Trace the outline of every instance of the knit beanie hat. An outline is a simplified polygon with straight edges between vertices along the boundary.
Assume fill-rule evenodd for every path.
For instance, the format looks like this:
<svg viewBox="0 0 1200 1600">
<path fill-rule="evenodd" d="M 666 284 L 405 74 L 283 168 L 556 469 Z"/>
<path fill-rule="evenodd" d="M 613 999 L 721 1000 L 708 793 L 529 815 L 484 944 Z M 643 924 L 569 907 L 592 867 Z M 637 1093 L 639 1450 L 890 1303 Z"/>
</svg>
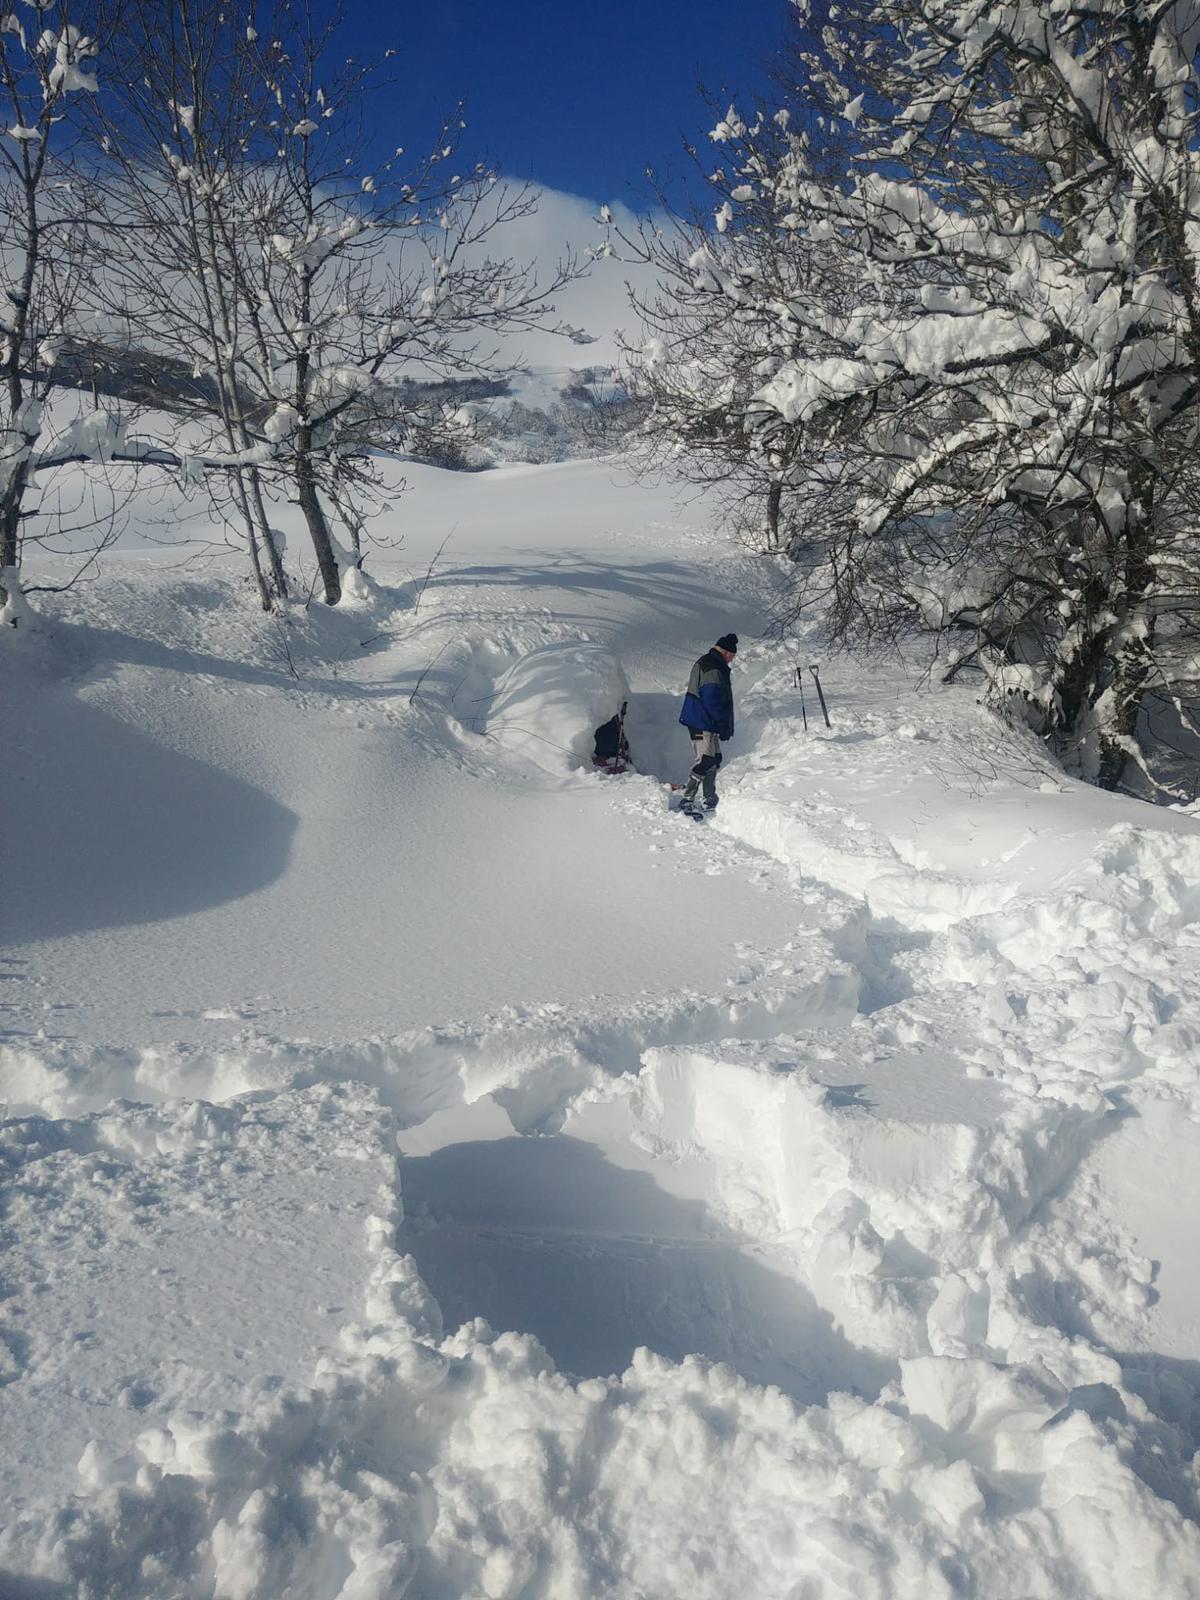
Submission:
<svg viewBox="0 0 1200 1600">
<path fill-rule="evenodd" d="M 736 654 L 738 649 L 738 636 L 734 633 L 729 633 L 717 639 L 716 644 L 717 648 L 725 650 L 732 654 Z"/>
</svg>

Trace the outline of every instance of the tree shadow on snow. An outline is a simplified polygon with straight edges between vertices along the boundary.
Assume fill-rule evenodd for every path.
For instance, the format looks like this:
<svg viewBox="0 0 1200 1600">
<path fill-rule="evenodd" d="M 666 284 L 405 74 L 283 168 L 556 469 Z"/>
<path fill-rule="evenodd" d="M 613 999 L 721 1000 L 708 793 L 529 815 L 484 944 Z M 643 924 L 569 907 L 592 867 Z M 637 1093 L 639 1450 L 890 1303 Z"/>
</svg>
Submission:
<svg viewBox="0 0 1200 1600">
<path fill-rule="evenodd" d="M 533 1333 L 562 1370 L 578 1378 L 624 1372 L 636 1348 L 644 1345 L 675 1361 L 692 1353 L 728 1363 L 752 1382 L 775 1385 L 803 1404 L 821 1403 L 831 1390 L 851 1390 L 873 1398 L 894 1374 L 892 1366 L 850 1344 L 803 1286 L 764 1264 L 708 1216 L 702 1202 L 667 1195 L 647 1174 L 619 1169 L 585 1141 L 561 1136 L 461 1143 L 402 1163 L 401 1180 L 406 1219 L 400 1247 L 412 1254 L 443 1312 L 447 1330 L 480 1315 L 496 1329 Z"/>
<path fill-rule="evenodd" d="M 515 562 L 442 568 L 430 579 L 429 590 L 484 588 L 516 589 L 534 601 L 540 592 L 553 591 L 560 596 L 579 594 L 582 605 L 573 613 L 560 597 L 553 607 L 556 622 L 574 622 L 587 629 L 606 622 L 602 601 L 608 596 L 639 602 L 667 636 L 682 622 L 695 634 L 695 646 L 681 654 L 681 694 L 692 659 L 710 646 L 714 638 L 731 628 L 749 635 L 765 623 L 765 614 L 746 615 L 745 598 L 731 602 L 715 584 L 686 560 L 634 561 L 625 566 L 568 550 L 553 558 L 539 557 L 526 565 Z M 618 649 L 625 634 L 640 636 L 647 620 L 631 617 L 625 604 L 612 615 Z"/>
<path fill-rule="evenodd" d="M 214 767 L 152 741 L 128 725 L 63 691 L 32 695 L 20 707 L 24 726 L 13 727 L 14 716 L 3 719 L 5 759 L 0 799 L 9 839 L 1 914 L 5 941 L 15 944 L 161 920 L 203 910 L 244 896 L 275 880 L 287 862 L 298 817 L 262 791 Z"/>
<path fill-rule="evenodd" d="M 627 566 L 595 560 L 591 555 L 567 550 L 553 557 L 540 556 L 525 566 L 515 562 L 481 565 L 440 567 L 430 580 L 429 589 L 474 585 L 518 588 L 524 592 L 548 588 L 600 593 L 615 593 L 642 600 L 659 611 L 666 607 L 680 615 L 691 616 L 714 605 L 713 587 L 691 563 L 682 560 L 634 561 Z"/>
<path fill-rule="evenodd" d="M 94 624 L 59 620 L 54 623 L 54 633 L 66 662 L 72 663 L 74 674 L 100 679 L 111 676 L 118 667 L 128 665 L 179 672 L 189 677 L 202 676 L 278 689 L 292 680 L 284 662 L 277 667 L 259 664 L 230 656 L 221 656 L 120 629 Z"/>
</svg>

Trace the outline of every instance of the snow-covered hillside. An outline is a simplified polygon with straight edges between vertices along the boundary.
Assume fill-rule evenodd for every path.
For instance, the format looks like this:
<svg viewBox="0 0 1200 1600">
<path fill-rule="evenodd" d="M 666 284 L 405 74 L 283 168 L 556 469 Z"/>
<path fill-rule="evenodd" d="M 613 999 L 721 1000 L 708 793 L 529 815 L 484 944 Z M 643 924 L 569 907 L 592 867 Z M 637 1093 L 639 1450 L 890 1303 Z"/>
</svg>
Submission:
<svg viewBox="0 0 1200 1600">
<path fill-rule="evenodd" d="M 407 539 L 350 605 L 261 616 L 237 566 L 134 549 L 45 610 L 44 629 L 4 644 L 1 1028 L 0 1596 L 409 1600 L 1183 1600 L 1200 1595 L 1200 1298 L 1194 1255 L 1200 1191 L 1200 836 L 1194 816 L 1085 789 L 1000 732 L 967 686 L 930 689 L 915 666 L 821 662 L 832 727 L 820 722 L 806 645 L 762 641 L 778 575 L 704 532 L 705 508 L 629 482 L 613 463 L 576 462 L 467 476 L 419 469 L 395 516 Z M 721 810 L 701 827 L 667 811 L 689 757 L 676 709 L 692 658 L 730 628 L 743 636 Z M 636 775 L 604 779 L 578 764 L 578 742 L 628 685 Z"/>
</svg>

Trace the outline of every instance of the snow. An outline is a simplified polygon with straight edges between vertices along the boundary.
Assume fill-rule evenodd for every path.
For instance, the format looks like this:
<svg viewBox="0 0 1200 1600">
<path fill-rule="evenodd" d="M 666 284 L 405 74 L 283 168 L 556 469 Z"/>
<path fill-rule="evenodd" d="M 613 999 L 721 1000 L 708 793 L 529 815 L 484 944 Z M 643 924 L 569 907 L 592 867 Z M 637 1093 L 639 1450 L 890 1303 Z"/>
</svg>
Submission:
<svg viewBox="0 0 1200 1600">
<path fill-rule="evenodd" d="M 72 91 L 97 92 L 97 83 L 92 69 L 95 63 L 95 42 L 69 22 L 57 34 L 52 30 L 43 31 L 40 42 L 41 51 L 54 53 L 54 62 L 47 72 L 45 94 L 48 103 L 54 103 Z"/>
<path fill-rule="evenodd" d="M 247 1382 L 269 1385 L 269 1373 L 309 1366 L 325 1352 L 354 1304 L 367 1263 L 362 1221 L 390 1173 L 386 1120 L 371 1093 L 349 1086 L 322 1086 L 273 1096 L 269 1106 L 246 1101 L 227 1106 L 115 1107 L 82 1119 L 15 1119 L 4 1124 L 7 1328 L 28 1331 L 9 1354 L 18 1380 L 2 1392 L 6 1451 L 0 1474 L 4 1502 L 54 1491 L 64 1467 L 88 1459 L 82 1481 L 96 1490 L 122 1477 L 121 1463 L 146 1430 L 147 1415 L 207 1412 L 238 1402 Z M 251 1275 L 260 1293 L 294 1308 L 268 1326 L 243 1289 Z M 45 1279 L 48 1249 L 55 1266 L 50 1282 Z M 146 1328 L 154 1329 L 154 1349 L 146 1349 Z"/>
<path fill-rule="evenodd" d="M 1195 818 L 1076 784 L 989 718 L 970 687 L 930 688 L 919 663 L 821 662 L 833 728 L 802 720 L 794 667 L 821 657 L 762 639 L 778 574 L 706 533 L 704 506 L 629 480 L 609 461 L 455 475 L 416 468 L 355 608 L 262 617 L 237 565 L 133 544 L 84 590 L 38 601 L 42 623 L 4 632 L 5 948 L 0 1073 L 5 1298 L 0 1303 L 0 1593 L 225 1600 L 491 1597 L 930 1600 L 1200 1595 L 1200 1322 L 1192 1219 L 1200 1202 L 1200 839 Z M 692 658 L 732 627 L 742 636 L 720 810 L 701 828 L 669 814 L 664 782 L 687 771 L 677 706 Z M 627 696 L 636 773 L 614 780 L 589 770 L 592 729 Z M 148 542 L 164 507 L 141 510 Z"/>
<path fill-rule="evenodd" d="M 523 656 L 503 674 L 480 721 L 486 734 L 505 748 L 523 754 L 527 760 L 551 772 L 572 769 L 591 761 L 594 729 L 618 713 L 629 696 L 629 687 L 616 655 L 601 645 L 585 642 L 546 645 Z"/>
</svg>

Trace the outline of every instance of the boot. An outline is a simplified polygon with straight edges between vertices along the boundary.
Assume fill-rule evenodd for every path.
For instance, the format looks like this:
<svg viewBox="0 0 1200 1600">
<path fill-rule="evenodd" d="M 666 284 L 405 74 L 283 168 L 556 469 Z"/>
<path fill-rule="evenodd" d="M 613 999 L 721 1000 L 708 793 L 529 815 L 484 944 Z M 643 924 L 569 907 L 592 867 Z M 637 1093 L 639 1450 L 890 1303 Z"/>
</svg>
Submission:
<svg viewBox="0 0 1200 1600">
<path fill-rule="evenodd" d="M 678 808 L 681 814 L 700 820 L 703 816 L 703 812 L 697 798 L 697 793 L 700 781 L 693 779 L 685 788 L 681 796 Z"/>
</svg>

